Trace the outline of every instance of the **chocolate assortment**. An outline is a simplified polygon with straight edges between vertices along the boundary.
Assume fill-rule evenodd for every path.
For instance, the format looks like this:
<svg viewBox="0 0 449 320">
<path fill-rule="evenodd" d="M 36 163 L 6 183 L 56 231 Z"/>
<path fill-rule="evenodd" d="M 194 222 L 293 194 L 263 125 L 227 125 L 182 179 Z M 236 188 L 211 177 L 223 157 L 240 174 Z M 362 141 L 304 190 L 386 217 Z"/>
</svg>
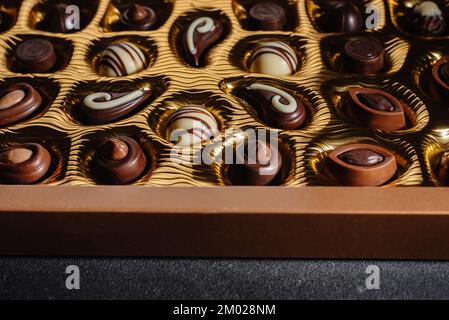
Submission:
<svg viewBox="0 0 449 320">
<path fill-rule="evenodd" d="M 235 185 L 274 186 L 396 186 L 449 185 L 445 134 L 449 119 L 449 51 L 446 47 L 448 6 L 442 1 L 412 1 L 405 4 L 399 1 L 315 0 L 286 1 L 282 0 L 178 1 L 56 1 L 24 0 L 20 5 L 12 3 L 0 8 L 0 76 L 0 182 L 7 184 L 95 185 L 100 184 L 129 184 L 147 186 L 224 186 Z M 249 147 L 257 156 L 245 150 L 233 165 L 221 161 L 206 163 L 174 162 L 172 152 L 211 149 L 214 157 L 229 146 L 235 151 Z M 262 139 L 253 145 L 244 132 L 249 129 L 262 129 L 277 135 L 278 147 Z M 372 31 L 367 21 L 371 7 L 378 8 L 378 22 Z M 80 24 L 73 21 L 73 5 L 79 6 Z M 46 139 L 54 133 L 68 146 Z"/>
</svg>

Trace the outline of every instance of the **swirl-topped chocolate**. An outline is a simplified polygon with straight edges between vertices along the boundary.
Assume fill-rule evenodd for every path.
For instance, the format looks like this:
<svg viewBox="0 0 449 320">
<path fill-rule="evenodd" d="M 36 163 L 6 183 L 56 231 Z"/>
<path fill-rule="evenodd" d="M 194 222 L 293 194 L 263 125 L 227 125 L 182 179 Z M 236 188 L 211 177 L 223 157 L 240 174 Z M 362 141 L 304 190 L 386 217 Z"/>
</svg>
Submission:
<svg viewBox="0 0 449 320">
<path fill-rule="evenodd" d="M 263 42 L 257 45 L 252 53 L 249 62 L 249 68 L 251 72 L 267 74 L 277 76 L 286 76 L 294 74 L 298 69 L 298 65 L 299 63 L 298 58 L 294 50 L 286 43 L 279 41 L 272 41 L 268 42 Z"/>
<path fill-rule="evenodd" d="M 175 143 L 178 146 L 184 147 L 189 146 L 194 146 L 202 143 L 202 142 L 211 140 L 218 129 L 218 124 L 214 116 L 207 109 L 200 106 L 190 105 L 192 106 L 186 106 L 174 112 L 168 120 L 166 127 L 166 135 L 168 140 Z"/>
<path fill-rule="evenodd" d="M 42 98 L 38 91 L 36 90 L 30 85 L 26 83 L 17 83 L 6 88 L 4 91 L 0 92 L 0 126 L 9 125 L 25 119 L 37 111 L 42 103 Z"/>
<path fill-rule="evenodd" d="M 306 118 L 306 112 L 303 103 L 293 95 L 286 91 L 270 85 L 257 82 L 255 82 L 244 88 L 246 89 L 238 90 L 240 94 L 257 112 L 262 121 L 276 128 L 288 130 L 298 129 L 304 122 Z"/>
<path fill-rule="evenodd" d="M 51 164 L 51 156 L 47 149 L 41 145 L 36 143 L 26 143 L 14 145 L 0 151 L 0 183 L 15 184 L 32 184 L 37 182 L 43 178 L 47 173 Z"/>
<path fill-rule="evenodd" d="M 222 22 L 209 16 L 203 16 L 196 19 L 189 24 L 183 34 L 183 38 L 182 43 L 184 55 L 186 60 L 191 66 L 198 67 L 202 66 L 204 58 L 210 48 L 220 39 L 224 32 L 224 27 Z"/>
<path fill-rule="evenodd" d="M 132 30 L 146 31 L 151 29 L 155 24 L 157 20 L 157 16 L 155 12 L 152 8 L 134 3 L 127 8 L 121 13 L 120 20 L 123 27 L 127 29 Z"/>
<path fill-rule="evenodd" d="M 116 93 L 104 92 L 97 92 L 87 95 L 82 101 L 81 107 L 79 111 L 80 117 L 82 121 L 91 124 L 102 124 L 109 123 L 113 121 L 121 119 L 132 112 L 137 109 L 150 98 L 152 94 L 152 90 L 136 90 L 136 91 Z"/>
<path fill-rule="evenodd" d="M 250 185 L 261 186 L 270 184 L 279 173 L 282 167 L 282 157 L 278 150 L 277 146 L 265 142 L 261 140 L 253 139 L 240 144 L 236 147 L 236 154 L 235 163 L 230 165 L 228 173 L 229 179 L 234 185 Z"/>
<path fill-rule="evenodd" d="M 93 169 L 99 180 L 105 183 L 114 184 L 128 184 L 138 179 L 144 171 L 147 165 L 147 159 L 140 145 L 132 138 L 125 136 L 117 136 L 119 137 L 110 138 L 103 140 L 96 149 L 93 160 Z"/>
<path fill-rule="evenodd" d="M 147 59 L 141 48 L 130 42 L 119 42 L 110 45 L 102 52 L 99 61 L 98 71 L 101 76 L 120 77 L 130 75 L 141 71 L 147 67 Z"/>
<path fill-rule="evenodd" d="M 395 157 L 389 150 L 377 145 L 362 143 L 357 143 L 339 147 L 331 152 L 328 157 L 325 167 L 325 171 L 337 184 L 352 186 L 379 186 L 389 181 L 395 174 L 397 170 L 397 165 Z"/>
<path fill-rule="evenodd" d="M 446 33 L 447 29 L 447 24 L 443 13 L 439 7 L 435 2 L 431 1 L 424 1 L 414 6 L 410 13 L 409 11 L 407 22 L 407 28 L 411 33 L 422 36 L 436 36 L 441 35 Z"/>
<path fill-rule="evenodd" d="M 389 130 L 398 130 L 403 129 L 406 125 L 406 119 L 404 111 L 400 101 L 385 91 L 373 88 L 349 88 L 349 101 L 350 113 L 355 115 L 360 123 L 374 129 Z"/>
</svg>

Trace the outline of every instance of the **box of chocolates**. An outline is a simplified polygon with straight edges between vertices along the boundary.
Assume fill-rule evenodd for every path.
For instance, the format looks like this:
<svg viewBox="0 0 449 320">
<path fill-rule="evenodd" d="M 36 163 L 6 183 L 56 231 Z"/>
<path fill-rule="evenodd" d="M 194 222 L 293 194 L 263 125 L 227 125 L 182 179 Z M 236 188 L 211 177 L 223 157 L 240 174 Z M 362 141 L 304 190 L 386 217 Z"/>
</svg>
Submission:
<svg viewBox="0 0 449 320">
<path fill-rule="evenodd" d="M 449 103 L 449 5 L 448 1 L 390 0 L 229 0 L 203 1 L 177 0 L 5 0 L 0 3 L 0 254 L 15 255 L 77 255 L 356 258 L 449 259 Z"/>
</svg>

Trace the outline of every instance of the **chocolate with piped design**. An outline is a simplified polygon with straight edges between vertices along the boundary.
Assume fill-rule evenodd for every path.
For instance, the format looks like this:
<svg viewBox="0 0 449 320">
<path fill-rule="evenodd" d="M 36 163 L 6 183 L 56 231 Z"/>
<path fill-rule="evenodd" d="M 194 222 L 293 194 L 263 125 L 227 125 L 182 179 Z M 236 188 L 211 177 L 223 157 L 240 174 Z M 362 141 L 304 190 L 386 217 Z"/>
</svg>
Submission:
<svg viewBox="0 0 449 320">
<path fill-rule="evenodd" d="M 41 145 L 36 143 L 27 143 L 23 144 L 17 144 L 0 151 L 0 183 L 13 184 L 32 184 L 37 182 L 43 178 L 49 171 L 51 164 L 51 156 L 48 150 Z"/>
<path fill-rule="evenodd" d="M 397 164 L 395 156 L 388 150 L 378 145 L 363 143 L 356 143 L 342 146 L 337 148 L 330 153 L 325 163 L 324 172 L 335 182 L 341 185 L 352 186 L 379 186 L 386 183 L 393 178 L 397 170 Z"/>
<path fill-rule="evenodd" d="M 99 61 L 98 71 L 101 76 L 120 77 L 130 75 L 141 71 L 147 67 L 147 60 L 143 51 L 136 45 L 130 42 L 118 42 L 110 45 L 102 52 Z"/>
<path fill-rule="evenodd" d="M 25 119 L 37 111 L 42 104 L 42 98 L 38 91 L 30 85 L 26 83 L 17 83 L 6 88 L 4 91 L 0 92 L 0 126 L 3 126 L 13 124 Z"/>
<path fill-rule="evenodd" d="M 57 61 L 57 55 L 54 47 L 52 43 L 46 39 L 35 38 L 23 41 L 16 49 L 16 63 L 21 72 L 28 73 L 42 73 L 49 72 L 55 65 Z"/>
<path fill-rule="evenodd" d="M 403 129 L 406 125 L 406 118 L 404 110 L 400 101 L 385 91 L 373 88 L 351 88 L 348 90 L 349 94 L 349 112 L 355 115 L 357 119 L 360 123 L 374 129 L 389 130 L 398 130 Z"/>
<path fill-rule="evenodd" d="M 168 120 L 166 127 L 166 139 L 181 147 L 193 146 L 201 144 L 203 142 L 211 140 L 219 129 L 218 124 L 214 116 L 207 109 L 200 106 L 190 105 L 192 106 L 186 106 L 179 109 L 172 114 Z"/>
<path fill-rule="evenodd" d="M 357 36 L 349 39 L 344 46 L 343 60 L 345 69 L 350 72 L 365 75 L 378 73 L 383 69 L 385 62 L 385 55 L 383 47 L 379 40 L 371 36 Z"/>
<path fill-rule="evenodd" d="M 240 143 L 236 148 L 236 160 L 234 164 L 229 165 L 228 176 L 232 184 L 237 185 L 247 185 L 262 186 L 270 184 L 274 180 L 281 170 L 282 166 L 282 157 L 278 149 L 274 144 L 270 144 L 260 140 L 250 140 Z"/>
<path fill-rule="evenodd" d="M 269 31 L 283 30 L 285 26 L 286 22 L 286 13 L 284 8 L 280 5 L 276 3 L 267 1 L 257 3 L 250 8 L 249 13 L 249 22 L 252 29 L 257 29 Z"/>
<path fill-rule="evenodd" d="M 151 89 L 139 90 L 128 92 L 115 93 L 105 92 L 97 92 L 87 95 L 82 101 L 81 107 L 78 113 L 83 122 L 90 124 L 103 124 L 118 120 L 128 115 L 141 106 L 151 97 L 152 93 Z"/>
<path fill-rule="evenodd" d="M 119 136 L 112 138 L 108 138 L 100 142 L 95 151 L 92 164 L 93 172 L 102 183 L 122 185 L 130 183 L 138 179 L 143 173 L 147 165 L 147 159 L 140 145 L 132 138 L 125 136 Z"/>
<path fill-rule="evenodd" d="M 297 129 L 302 126 L 306 118 L 306 112 L 303 103 L 293 95 L 286 91 L 270 85 L 257 82 L 255 82 L 239 91 L 238 94 L 250 104 L 257 112 L 262 121 L 272 126 L 280 129 L 289 130 Z"/>
<path fill-rule="evenodd" d="M 277 76 L 286 76 L 294 74 L 298 69 L 298 65 L 299 63 L 298 58 L 294 50 L 286 43 L 279 41 L 271 41 L 269 42 L 262 42 L 255 47 L 249 61 L 249 68 L 251 72 L 267 74 Z"/>
<path fill-rule="evenodd" d="M 222 22 L 209 16 L 203 16 L 196 19 L 189 24 L 183 34 L 182 45 L 182 50 L 184 58 L 191 66 L 198 67 L 202 66 L 204 62 L 204 58 L 210 48 L 217 43 L 224 31 L 224 27 Z"/>
<path fill-rule="evenodd" d="M 120 20 L 123 27 L 127 29 L 132 30 L 146 31 L 151 29 L 155 24 L 157 20 L 157 16 L 154 10 L 148 6 L 144 6 L 137 4 L 132 4 L 121 13 Z"/>
<path fill-rule="evenodd" d="M 407 23 L 407 28 L 411 33 L 422 36 L 437 36 L 446 33 L 447 29 L 447 24 L 444 16 L 441 10 L 435 2 L 431 1 L 424 1 L 417 4 L 410 13 Z"/>
</svg>

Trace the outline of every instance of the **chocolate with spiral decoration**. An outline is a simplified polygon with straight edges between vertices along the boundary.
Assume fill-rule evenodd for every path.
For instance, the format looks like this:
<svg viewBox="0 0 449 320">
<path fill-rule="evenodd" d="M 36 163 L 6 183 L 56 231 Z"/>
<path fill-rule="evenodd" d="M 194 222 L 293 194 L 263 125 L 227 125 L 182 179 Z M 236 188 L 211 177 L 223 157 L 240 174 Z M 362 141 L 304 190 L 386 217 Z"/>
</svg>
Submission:
<svg viewBox="0 0 449 320">
<path fill-rule="evenodd" d="M 99 74 L 103 76 L 116 77 L 120 77 L 130 75 L 141 71 L 146 68 L 147 64 L 146 56 L 140 48 L 134 44 L 129 42 L 119 42 L 110 45 L 101 53 L 98 70 Z"/>
<path fill-rule="evenodd" d="M 132 138 L 124 136 L 120 136 L 106 139 L 99 144 L 95 151 L 93 162 L 93 166 L 94 174 L 98 175 L 98 179 L 105 183 L 114 184 L 128 184 L 138 179 L 144 171 L 147 165 L 147 159 L 140 145 Z"/>
<path fill-rule="evenodd" d="M 0 183 L 15 184 L 32 184 L 37 182 L 43 178 L 47 173 L 51 164 L 51 156 L 47 149 L 41 145 L 36 143 L 26 143 L 12 146 L 0 151 Z"/>
<path fill-rule="evenodd" d="M 38 91 L 30 85 L 26 83 L 17 83 L 6 88 L 4 91 L 0 92 L 0 126 L 10 125 L 25 119 L 34 113 L 42 105 L 42 98 Z"/>
<path fill-rule="evenodd" d="M 115 93 L 105 92 L 97 92 L 87 95 L 82 101 L 81 107 L 79 111 L 81 119 L 87 123 L 92 124 L 103 124 L 118 120 L 133 112 L 133 111 L 137 109 L 150 98 L 152 94 L 152 90 L 137 90 L 130 92 Z"/>
<path fill-rule="evenodd" d="M 182 45 L 183 53 L 184 57 L 189 64 L 195 67 L 199 67 L 203 65 L 204 57 L 209 49 L 218 41 L 223 34 L 224 30 L 224 27 L 222 22 L 211 17 L 205 16 L 196 19 L 190 23 L 183 34 Z"/>
<path fill-rule="evenodd" d="M 267 74 L 277 76 L 286 76 L 294 74 L 298 69 L 298 65 L 299 63 L 298 58 L 294 50 L 286 43 L 279 41 L 271 41 L 269 42 L 262 42 L 256 46 L 250 58 L 249 67 L 251 72 Z"/>
<path fill-rule="evenodd" d="M 255 108 L 261 120 L 273 127 L 286 130 L 298 129 L 304 122 L 306 118 L 306 112 L 303 103 L 293 95 L 281 89 L 265 84 L 255 82 L 240 91 L 240 95 L 251 105 Z"/>
</svg>

